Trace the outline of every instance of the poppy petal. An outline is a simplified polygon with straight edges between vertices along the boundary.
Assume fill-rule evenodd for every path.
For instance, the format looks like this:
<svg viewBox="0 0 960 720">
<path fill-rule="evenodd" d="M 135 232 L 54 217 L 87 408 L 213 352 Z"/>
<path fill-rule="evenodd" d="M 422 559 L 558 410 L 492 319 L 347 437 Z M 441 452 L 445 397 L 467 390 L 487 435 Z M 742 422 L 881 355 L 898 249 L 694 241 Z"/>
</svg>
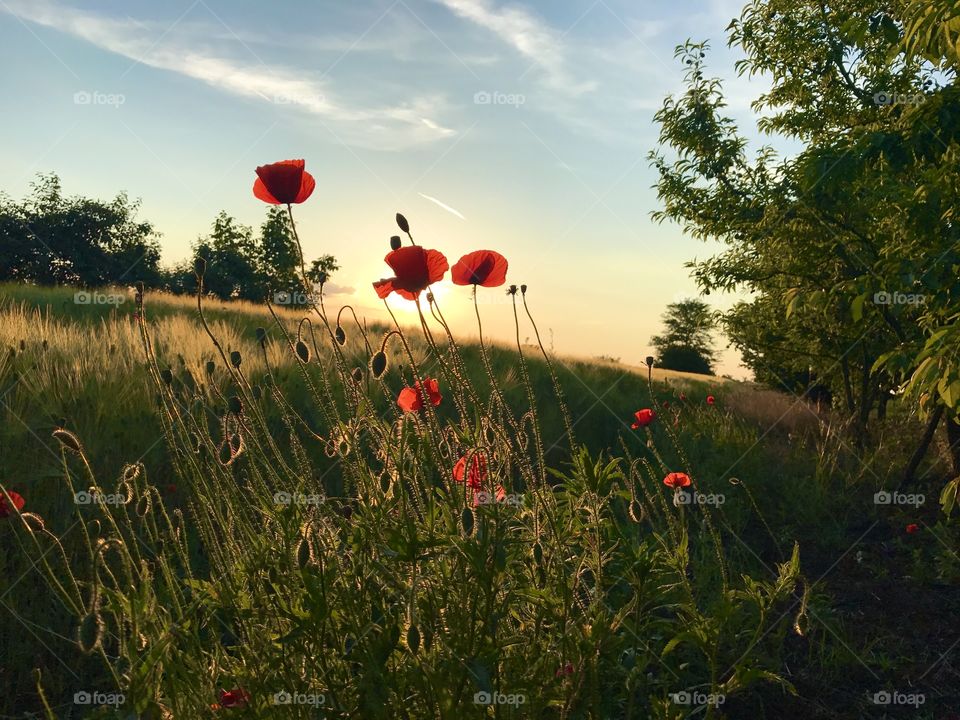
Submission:
<svg viewBox="0 0 960 720">
<path fill-rule="evenodd" d="M 400 408 L 405 412 L 417 412 L 422 409 L 423 403 L 419 393 L 416 389 L 410 387 L 406 387 L 398 394 L 397 402 Z"/>
<path fill-rule="evenodd" d="M 285 204 L 301 202 L 298 198 L 304 185 L 304 174 L 305 160 L 299 159 L 282 161 L 257 167 L 256 174 L 263 183 L 266 189 L 275 200 L 277 204 Z M 308 197 L 312 187 L 306 195 Z"/>
<path fill-rule="evenodd" d="M 255 182 L 253 188 L 253 192 L 254 196 L 263 201 L 272 204 L 282 204 L 270 192 L 262 180 L 258 177 Z"/>
<path fill-rule="evenodd" d="M 505 284 L 508 263 L 505 257 L 499 253 L 489 250 L 478 250 L 464 256 L 453 266 L 452 277 L 454 283 L 460 285 L 480 285 L 486 287 L 497 287 Z"/>
</svg>

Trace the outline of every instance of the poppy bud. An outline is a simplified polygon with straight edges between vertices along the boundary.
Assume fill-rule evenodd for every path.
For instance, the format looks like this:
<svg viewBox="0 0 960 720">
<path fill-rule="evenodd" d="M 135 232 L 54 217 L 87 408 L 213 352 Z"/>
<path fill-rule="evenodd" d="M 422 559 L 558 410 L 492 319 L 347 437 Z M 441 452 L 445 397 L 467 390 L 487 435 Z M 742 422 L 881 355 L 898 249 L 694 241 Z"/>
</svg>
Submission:
<svg viewBox="0 0 960 720">
<path fill-rule="evenodd" d="M 396 250 L 400 249 L 402 245 L 402 241 L 400 236 L 391 236 L 390 240 L 390 244 L 391 250 Z"/>
<path fill-rule="evenodd" d="M 228 407 L 231 413 L 236 415 L 240 415 L 243 410 L 243 406 L 242 402 L 239 397 L 235 396 L 231 396 L 228 400 Z"/>
<path fill-rule="evenodd" d="M 99 615 L 95 612 L 91 612 L 84 617 L 78 629 L 78 643 L 82 652 L 88 654 L 92 652 L 99 646 L 102 639 L 103 631 L 103 623 Z"/>
<path fill-rule="evenodd" d="M 321 285 L 325 284 L 328 279 L 328 274 L 324 271 L 320 271 L 317 276 L 317 282 Z"/>
<path fill-rule="evenodd" d="M 353 379 L 356 383 L 360 383 L 363 378 L 363 371 L 359 367 L 353 369 L 352 374 Z"/>
<path fill-rule="evenodd" d="M 527 290 L 527 285 L 525 284 L 521 284 L 520 288 L 521 294 L 525 294 Z"/>
<path fill-rule="evenodd" d="M 420 646 L 421 637 L 418 629 L 415 625 L 411 625 L 408 630 L 406 638 L 406 644 L 412 654 L 416 654 Z"/>
<path fill-rule="evenodd" d="M 652 367 L 654 363 L 654 357 L 652 356 L 648 356 L 645 358 L 645 362 L 648 368 L 652 368 Z"/>
<path fill-rule="evenodd" d="M 543 552 L 542 547 L 538 541 L 533 547 L 533 556 L 536 563 L 539 564 L 543 561 Z"/>
<path fill-rule="evenodd" d="M 261 327 L 257 327 L 255 332 L 257 341 L 262 345 L 265 341 L 266 337 L 266 333 L 265 329 Z"/>
<path fill-rule="evenodd" d="M 341 513 L 346 520 L 350 520 L 352 516 L 353 510 L 350 505 L 346 505 L 341 508 Z"/>
<path fill-rule="evenodd" d="M 308 363 L 310 359 L 310 352 L 309 348 L 305 342 L 301 340 L 298 340 L 295 346 L 295 350 L 297 355 L 303 363 Z"/>
<path fill-rule="evenodd" d="M 206 260 L 202 257 L 197 257 L 194 262 L 194 271 L 198 278 L 202 278 L 204 276 L 206 268 Z"/>
<path fill-rule="evenodd" d="M 52 432 L 52 436 L 60 442 L 62 446 L 75 452 L 81 452 L 81 445 L 79 439 L 71 432 L 60 427 Z"/>
<path fill-rule="evenodd" d="M 135 284 L 135 288 L 138 294 L 142 295 L 144 293 L 145 287 L 143 282 L 138 280 Z"/>
<path fill-rule="evenodd" d="M 428 627 L 426 627 L 423 632 L 423 645 L 428 652 L 433 644 L 433 634 L 432 630 Z"/>
<path fill-rule="evenodd" d="M 461 514 L 461 523 L 465 534 L 468 536 L 472 534 L 474 526 L 474 516 L 472 511 L 469 507 L 465 507 Z"/>
<path fill-rule="evenodd" d="M 409 224 L 406 218 L 402 214 L 398 213 L 396 215 L 396 220 L 397 224 L 401 230 L 405 233 L 409 233 Z"/>
<path fill-rule="evenodd" d="M 372 357 L 370 366 L 372 373 L 375 378 L 380 378 L 386 370 L 387 364 L 387 356 L 383 351 L 379 351 Z"/>
<path fill-rule="evenodd" d="M 234 368 L 239 368 L 242 361 L 242 357 L 240 351 L 232 351 L 230 354 L 230 362 Z"/>
<path fill-rule="evenodd" d="M 338 324 L 335 331 L 335 336 L 336 340 L 341 346 L 345 344 L 346 337 L 343 328 Z"/>
<path fill-rule="evenodd" d="M 516 285 L 510 285 L 506 291 L 508 295 L 516 295 L 518 289 Z"/>
<path fill-rule="evenodd" d="M 312 549 L 308 538 L 304 537 L 301 541 L 297 553 L 297 561 L 298 565 L 301 570 L 305 568 L 309 564 L 312 559 Z"/>
<path fill-rule="evenodd" d="M 169 368 L 165 368 L 160 371 L 160 375 L 161 379 L 165 385 L 171 385 L 173 378 L 172 372 Z"/>
<path fill-rule="evenodd" d="M 215 369 L 215 363 L 212 361 L 207 361 L 205 368 L 208 375 L 212 375 Z"/>
</svg>

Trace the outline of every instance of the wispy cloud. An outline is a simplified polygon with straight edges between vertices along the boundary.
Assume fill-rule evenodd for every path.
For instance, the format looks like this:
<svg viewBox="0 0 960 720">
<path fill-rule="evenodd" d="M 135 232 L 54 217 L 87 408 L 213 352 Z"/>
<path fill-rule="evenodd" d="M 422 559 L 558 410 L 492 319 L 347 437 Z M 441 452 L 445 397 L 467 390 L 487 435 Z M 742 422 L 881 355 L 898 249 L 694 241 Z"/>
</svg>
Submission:
<svg viewBox="0 0 960 720">
<path fill-rule="evenodd" d="M 457 15 L 491 31 L 532 63 L 543 70 L 546 82 L 553 89 L 576 95 L 593 90 L 596 86 L 595 81 L 578 81 L 569 70 L 561 34 L 524 8 L 517 6 L 496 8 L 487 0 L 435 0 L 449 9 Z"/>
<path fill-rule="evenodd" d="M 329 79 L 315 79 L 297 69 L 264 63 L 250 51 L 251 61 L 245 62 L 184 44 L 166 30 L 158 34 L 155 27 L 129 18 L 119 19 L 85 11 L 47 0 L 4 0 L 0 5 L 0 12 L 7 12 L 24 21 L 51 28 L 82 39 L 102 49 L 130 59 L 133 63 L 178 73 L 234 95 L 268 101 L 332 124 L 337 135 L 357 144 L 389 149 L 441 139 L 456 134 L 455 130 L 444 126 L 435 114 L 443 109 L 444 101 L 437 96 L 416 98 L 398 105 L 375 107 L 354 106 L 336 96 Z"/>
<path fill-rule="evenodd" d="M 434 197 L 418 192 L 419 196 L 435 204 L 441 208 L 463 220 L 466 219 L 460 212 Z"/>
</svg>

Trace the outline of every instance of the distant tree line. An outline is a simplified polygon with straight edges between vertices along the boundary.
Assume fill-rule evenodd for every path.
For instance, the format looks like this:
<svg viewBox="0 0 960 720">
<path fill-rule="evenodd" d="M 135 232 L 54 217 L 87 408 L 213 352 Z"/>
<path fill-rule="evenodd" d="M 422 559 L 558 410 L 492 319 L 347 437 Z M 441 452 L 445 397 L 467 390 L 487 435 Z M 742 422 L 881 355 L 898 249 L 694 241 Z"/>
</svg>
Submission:
<svg viewBox="0 0 960 720">
<path fill-rule="evenodd" d="M 280 207 L 270 207 L 258 234 L 222 211 L 213 222 L 210 232 L 193 243 L 191 257 L 172 267 L 161 266 L 160 237 L 151 222 L 137 218 L 140 206 L 123 192 L 108 202 L 81 197 L 65 197 L 57 174 L 38 175 L 25 199 L 18 202 L 0 193 L 0 281 L 17 281 L 43 285 L 71 285 L 89 287 L 143 283 L 149 287 L 179 293 L 195 293 L 194 261 L 202 256 L 208 264 L 203 283 L 207 292 L 222 299 L 262 300 L 269 295 L 286 292 L 291 303 L 305 302 L 305 290 L 300 267 L 300 259 L 286 212 Z M 307 281 L 316 284 L 340 268 L 331 254 L 312 260 L 307 270 Z"/>
</svg>

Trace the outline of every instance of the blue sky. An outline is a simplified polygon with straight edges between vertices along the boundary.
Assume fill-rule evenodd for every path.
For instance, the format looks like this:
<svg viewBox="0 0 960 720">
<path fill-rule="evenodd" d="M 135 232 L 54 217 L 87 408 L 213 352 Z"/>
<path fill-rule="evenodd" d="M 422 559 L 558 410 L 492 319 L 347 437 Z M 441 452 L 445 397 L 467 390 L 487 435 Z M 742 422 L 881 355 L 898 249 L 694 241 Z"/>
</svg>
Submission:
<svg viewBox="0 0 960 720">
<path fill-rule="evenodd" d="M 233 0 L 66 2 L 59 0 L 0 0 L 0 87 L 4 145 L 0 190 L 19 198 L 37 172 L 57 171 L 68 193 L 108 198 L 123 190 L 142 201 L 142 213 L 160 230 L 165 262 L 179 261 L 221 208 L 256 227 L 266 208 L 250 194 L 256 165 L 301 156 L 318 182 L 314 197 L 296 210 L 307 254 L 333 253 L 344 267 L 336 279 L 339 300 L 379 314 L 370 282 L 387 274 L 382 260 L 398 209 L 409 217 L 417 242 L 443 251 L 453 263 L 461 254 L 480 247 L 499 250 L 511 260 L 510 282 L 527 282 L 539 324 L 560 352 L 588 356 L 604 354 L 640 363 L 666 303 L 696 293 L 683 262 L 709 253 L 712 247 L 685 237 L 676 226 L 652 224 L 648 215 L 657 205 L 647 153 L 658 141 L 652 117 L 666 95 L 679 89 L 682 69 L 672 56 L 674 46 L 687 38 L 711 40 L 710 70 L 725 80 L 730 115 L 755 137 L 750 101 L 765 85 L 733 75 L 736 53 L 726 48 L 724 28 L 740 12 L 741 0 L 697 0 L 677 3 L 595 0 L 504 2 L 500 0 L 384 0 L 263 3 Z M 496 291 L 488 291 L 485 329 L 505 338 L 512 332 L 512 315 Z M 472 331 L 467 289 L 448 286 L 437 295 L 468 336 Z M 720 370 L 742 376 L 735 353 L 727 352 Z"/>
</svg>

